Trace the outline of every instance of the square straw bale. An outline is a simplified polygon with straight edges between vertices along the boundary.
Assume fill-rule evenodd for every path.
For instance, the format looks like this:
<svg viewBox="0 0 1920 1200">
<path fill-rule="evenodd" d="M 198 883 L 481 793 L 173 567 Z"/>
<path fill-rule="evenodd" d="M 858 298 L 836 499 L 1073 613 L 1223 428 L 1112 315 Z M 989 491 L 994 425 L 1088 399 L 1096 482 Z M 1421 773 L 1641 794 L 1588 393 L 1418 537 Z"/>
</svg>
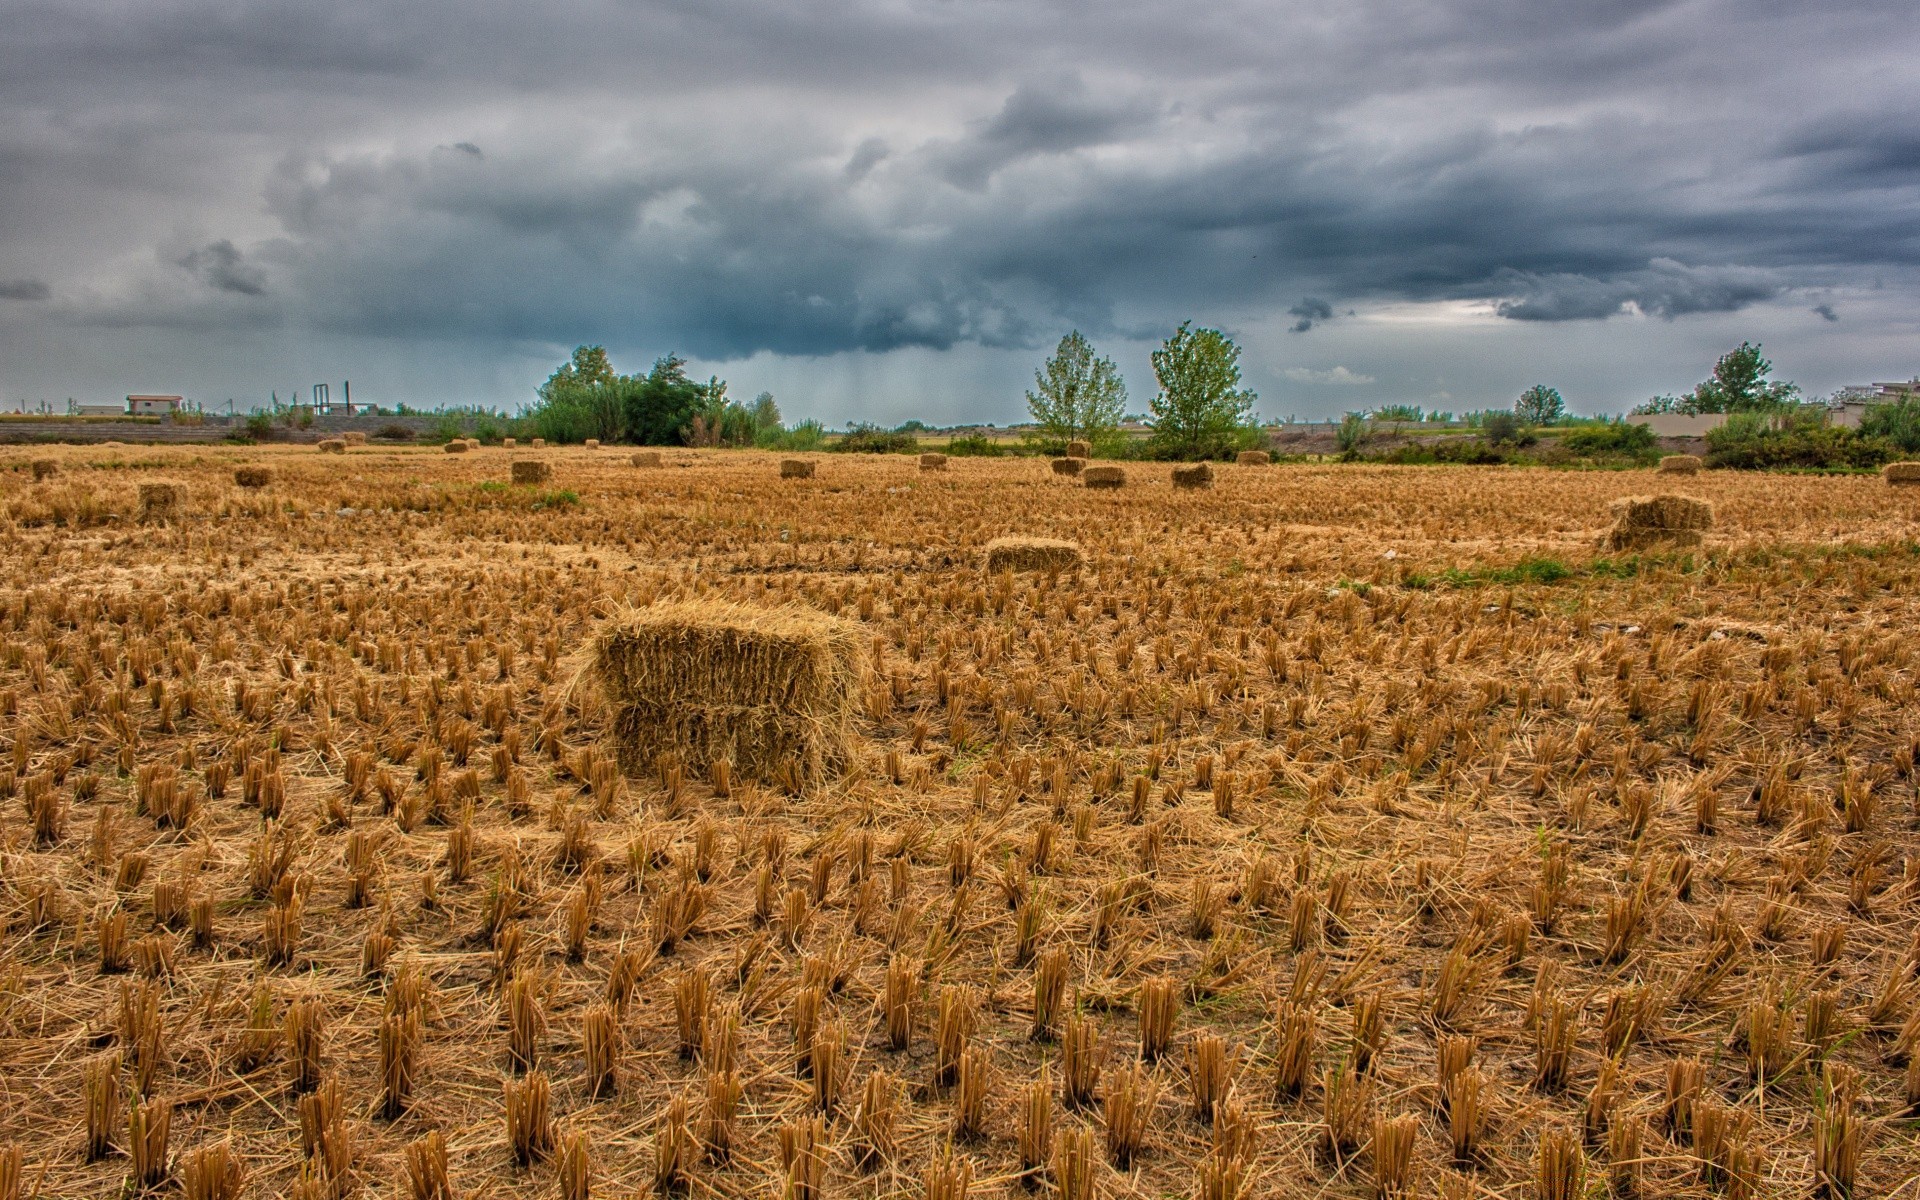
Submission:
<svg viewBox="0 0 1920 1200">
<path fill-rule="evenodd" d="M 1084 562 L 1084 555 L 1077 543 L 1058 539 L 1035 537 L 1008 536 L 991 540 L 986 549 L 986 570 L 990 575 L 1005 571 L 1036 571 L 1055 573 L 1079 568 Z"/>
</svg>

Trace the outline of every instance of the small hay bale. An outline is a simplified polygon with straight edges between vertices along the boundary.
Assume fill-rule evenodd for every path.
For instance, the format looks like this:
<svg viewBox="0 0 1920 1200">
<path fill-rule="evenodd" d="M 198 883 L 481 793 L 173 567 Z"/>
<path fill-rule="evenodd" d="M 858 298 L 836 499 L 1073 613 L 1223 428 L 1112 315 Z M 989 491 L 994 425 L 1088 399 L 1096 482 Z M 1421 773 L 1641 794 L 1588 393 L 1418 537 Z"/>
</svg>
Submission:
<svg viewBox="0 0 1920 1200">
<path fill-rule="evenodd" d="M 585 440 L 584 445 L 587 450 L 598 450 L 601 444 L 598 438 L 590 438 Z"/>
<path fill-rule="evenodd" d="M 539 484 L 549 482 L 552 476 L 551 466 L 546 461 L 523 459 L 516 459 L 511 462 L 511 479 L 514 484 Z"/>
<path fill-rule="evenodd" d="M 1084 562 L 1084 554 L 1076 542 L 1050 538 L 1007 536 L 992 540 L 986 547 L 985 569 L 988 574 L 996 575 L 1004 571 L 1035 571 L 1053 574 L 1080 568 Z"/>
<path fill-rule="evenodd" d="M 946 471 L 948 460 L 946 455 L 942 453 L 924 453 L 919 456 L 919 468 L 923 471 Z"/>
<path fill-rule="evenodd" d="M 1677 454 L 1664 456 L 1660 459 L 1657 468 L 1659 473 L 1691 475 L 1696 474 L 1702 469 L 1703 460 L 1696 455 Z"/>
<path fill-rule="evenodd" d="M 454 439 L 447 442 L 444 446 L 444 452 L 450 454 L 468 453 L 471 448 L 464 439 Z"/>
<path fill-rule="evenodd" d="M 1172 482 L 1175 489 L 1190 490 L 1208 489 L 1213 486 L 1214 475 L 1210 465 L 1204 462 L 1196 464 L 1177 466 L 1172 470 Z"/>
<path fill-rule="evenodd" d="M 631 454 L 631 465 L 637 468 L 659 468 L 663 466 L 662 454 L 658 451 L 641 451 Z"/>
<path fill-rule="evenodd" d="M 545 439 L 541 437 L 534 437 L 531 441 L 531 447 L 534 449 L 543 449 L 546 445 Z"/>
<path fill-rule="evenodd" d="M 1610 531 L 1606 543 L 1609 549 L 1616 551 L 1641 549 L 1653 546 L 1686 547 L 1701 545 L 1702 531 L 1712 527 L 1713 515 L 1711 504 L 1694 498 L 1671 494 L 1652 496 L 1626 497 L 1614 501 L 1610 508 L 1616 519 L 1615 527 Z"/>
<path fill-rule="evenodd" d="M 51 459 L 36 459 L 31 462 L 32 476 L 35 482 L 58 476 L 60 472 L 58 461 Z"/>
<path fill-rule="evenodd" d="M 1072 476 L 1078 476 L 1085 465 L 1085 460 L 1073 457 L 1054 458 L 1051 462 L 1052 472 L 1057 475 Z"/>
<path fill-rule="evenodd" d="M 363 431 L 347 431 L 342 433 L 341 438 L 348 446 L 364 446 L 368 444 L 368 435 Z"/>
<path fill-rule="evenodd" d="M 481 448 L 482 444 L 479 438 L 470 438 L 465 439 L 468 446 L 469 450 L 477 450 Z"/>
<path fill-rule="evenodd" d="M 237 467 L 234 473 L 234 481 L 239 487 L 255 489 L 267 486 L 272 482 L 272 470 L 264 466 L 253 465 Z"/>
<path fill-rule="evenodd" d="M 812 461 L 796 459 L 783 459 L 780 466 L 780 478 L 785 479 L 804 479 L 813 478 L 815 465 Z"/>
<path fill-rule="evenodd" d="M 1236 464 L 1243 466 L 1263 466 L 1271 464 L 1271 457 L 1269 452 L 1261 450 L 1244 450 L 1239 452 L 1236 458 Z"/>
<path fill-rule="evenodd" d="M 187 490 L 183 484 L 171 481 L 145 481 L 138 485 L 139 518 L 142 522 L 171 520 L 184 514 Z"/>
<path fill-rule="evenodd" d="M 609 702 L 620 764 L 629 773 L 651 772 L 663 751 L 699 766 L 724 759 L 745 776 L 775 784 L 787 770 L 803 788 L 831 777 L 852 759 L 855 715 L 866 685 L 867 638 L 857 624 L 801 607 L 763 608 L 706 600 L 657 604 L 618 615 L 599 630 L 592 647 L 591 670 Z"/>
<path fill-rule="evenodd" d="M 329 454 L 344 454 L 347 448 L 347 444 L 344 439 L 321 439 L 316 445 L 319 452 Z"/>
<path fill-rule="evenodd" d="M 1882 472 L 1883 478 L 1889 486 L 1900 487 L 1920 486 L 1920 462 L 1894 462 L 1885 465 Z"/>
<path fill-rule="evenodd" d="M 517 439 L 513 437 L 504 437 L 501 444 L 503 448 L 511 450 L 517 447 Z"/>
<path fill-rule="evenodd" d="M 1091 459 L 1091 447 L 1089 442 L 1082 440 L 1072 440 L 1067 443 L 1065 454 L 1068 458 L 1085 459 Z"/>
<path fill-rule="evenodd" d="M 1124 486 L 1126 478 L 1125 470 L 1118 466 L 1089 466 L 1080 473 L 1086 488 L 1119 488 Z"/>
</svg>

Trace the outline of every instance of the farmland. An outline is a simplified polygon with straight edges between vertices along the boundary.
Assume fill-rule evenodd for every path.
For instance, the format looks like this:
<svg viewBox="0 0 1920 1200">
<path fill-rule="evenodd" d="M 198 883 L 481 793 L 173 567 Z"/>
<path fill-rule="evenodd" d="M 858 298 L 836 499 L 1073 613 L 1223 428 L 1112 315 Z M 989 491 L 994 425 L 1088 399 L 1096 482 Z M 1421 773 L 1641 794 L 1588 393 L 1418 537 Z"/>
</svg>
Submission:
<svg viewBox="0 0 1920 1200">
<path fill-rule="evenodd" d="M 1221 466 L 1211 490 L 1174 491 L 1166 465 L 1128 464 L 1126 487 L 1092 491 L 1032 460 L 970 459 L 922 474 L 910 458 L 823 455 L 805 480 L 762 453 L 671 451 L 651 470 L 614 451 L 84 447 L 0 457 L 0 1095 L 0 1144 L 20 1149 L 22 1195 L 100 1196 L 134 1185 L 198 1195 L 632 1195 L 973 1196 L 1574 1196 L 1606 1186 L 1653 1196 L 1911 1195 L 1920 1165 L 1907 1113 L 1920 1096 L 1920 858 L 1915 691 L 1919 496 L 1870 478 L 1711 473 L 1656 485 L 1650 472 Z M 626 609 L 671 600 L 807 606 L 859 625 L 868 673 L 848 772 L 801 793 L 695 761 L 624 773 L 587 654 L 597 628 Z M 1611 499 L 1662 489 L 1710 500 L 1718 515 L 1700 548 L 1621 555 L 1600 550 Z M 1005 534 L 1077 541 L 1086 564 L 1064 574 L 983 572 L 984 547 Z M 141 483 L 184 485 L 176 515 L 141 521 Z M 545 459 L 550 479 L 510 485 L 511 458 Z"/>
</svg>

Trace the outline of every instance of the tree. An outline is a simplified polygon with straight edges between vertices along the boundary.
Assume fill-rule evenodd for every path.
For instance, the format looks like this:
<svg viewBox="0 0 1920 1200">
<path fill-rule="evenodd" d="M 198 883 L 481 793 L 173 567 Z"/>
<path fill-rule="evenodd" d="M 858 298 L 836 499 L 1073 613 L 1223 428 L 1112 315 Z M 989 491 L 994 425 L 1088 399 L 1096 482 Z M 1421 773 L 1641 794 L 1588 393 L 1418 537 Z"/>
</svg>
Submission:
<svg viewBox="0 0 1920 1200">
<path fill-rule="evenodd" d="M 780 428 L 783 418 L 773 395 L 770 391 L 762 391 L 754 400 L 751 410 L 756 430 L 761 431 Z"/>
<path fill-rule="evenodd" d="M 693 381 L 684 371 L 685 362 L 676 355 L 671 354 L 657 360 L 646 377 L 636 377 L 623 397 L 626 434 L 629 440 L 644 445 L 683 445 L 695 415 L 700 414 L 709 397 L 716 389 L 724 396 L 724 383 L 715 379 L 704 385 Z"/>
<path fill-rule="evenodd" d="M 1797 403 L 1801 390 L 1793 383 L 1768 380 L 1772 364 L 1762 355 L 1760 345 L 1743 341 L 1740 346 L 1724 355 L 1717 361 L 1711 378 L 1697 385 L 1691 395 L 1679 397 L 1659 396 L 1635 408 L 1636 415 L 1670 412 L 1690 415 L 1766 411 Z"/>
<path fill-rule="evenodd" d="M 1164 454 L 1180 458 L 1217 457 L 1246 440 L 1247 431 L 1252 428 L 1255 392 L 1240 388 L 1239 347 L 1219 331 L 1205 328 L 1195 330 L 1185 321 L 1151 358 L 1161 390 L 1151 403 L 1154 420 L 1154 444 Z"/>
<path fill-rule="evenodd" d="M 545 399 L 558 389 L 614 383 L 616 377 L 604 347 L 597 345 L 583 345 L 576 348 L 568 362 L 562 364 L 549 378 L 538 392 Z"/>
<path fill-rule="evenodd" d="M 1565 413 L 1564 401 L 1557 389 L 1545 385 L 1535 384 L 1522 392 L 1514 407 L 1514 414 L 1521 422 L 1531 425 L 1551 425 L 1560 419 Z"/>
<path fill-rule="evenodd" d="M 1126 388 L 1112 360 L 1096 356 L 1090 342 L 1076 330 L 1061 338 L 1053 356 L 1035 373 L 1037 391 L 1026 392 L 1029 411 L 1046 439 L 1057 441 L 1077 440 L 1096 441 L 1110 436 L 1122 421 L 1127 399 Z"/>
</svg>

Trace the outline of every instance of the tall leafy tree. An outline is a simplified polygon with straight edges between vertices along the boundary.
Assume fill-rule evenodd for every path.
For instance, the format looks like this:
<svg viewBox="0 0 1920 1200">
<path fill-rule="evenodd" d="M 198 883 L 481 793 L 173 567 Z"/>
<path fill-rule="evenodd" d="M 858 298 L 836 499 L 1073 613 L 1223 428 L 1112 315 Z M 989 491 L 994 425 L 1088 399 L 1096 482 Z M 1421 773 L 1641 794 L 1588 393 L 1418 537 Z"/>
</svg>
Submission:
<svg viewBox="0 0 1920 1200">
<path fill-rule="evenodd" d="M 1161 390 L 1151 402 L 1156 449 L 1175 458 L 1216 457 L 1240 444 L 1254 424 L 1253 409 L 1256 393 L 1240 387 L 1239 347 L 1221 332 L 1207 328 L 1195 330 L 1185 321 L 1151 358 Z"/>
<path fill-rule="evenodd" d="M 639 444 L 668 445 L 684 444 L 694 417 L 702 411 L 709 394 L 716 386 L 724 396 L 724 386 L 717 379 L 705 384 L 695 382 L 684 372 L 685 361 L 671 354 L 656 361 L 646 377 L 635 377 L 623 396 L 628 439 Z"/>
<path fill-rule="evenodd" d="M 1768 379 L 1773 365 L 1762 355 L 1760 345 L 1743 341 L 1740 346 L 1724 355 L 1716 362 L 1712 378 L 1697 386 L 1694 395 L 1695 409 L 1700 412 L 1735 412 L 1764 410 L 1795 400 L 1799 394 L 1798 386 L 1790 383 Z"/>
<path fill-rule="evenodd" d="M 556 369 L 538 392 L 544 398 L 561 389 L 614 383 L 616 377 L 605 349 L 598 345 L 583 345 L 576 348 L 569 360 Z"/>
<path fill-rule="evenodd" d="M 1522 392 L 1514 407 L 1514 414 L 1522 422 L 1532 425 L 1549 425 L 1560 419 L 1565 413 L 1564 401 L 1557 389 L 1536 383 Z"/>
<path fill-rule="evenodd" d="M 1108 358 L 1097 356 L 1091 343 L 1076 329 L 1061 339 L 1055 352 L 1035 374 L 1036 388 L 1025 393 L 1030 413 L 1046 439 L 1099 441 L 1112 435 L 1123 419 L 1127 401 L 1127 391 L 1115 364 Z"/>
</svg>

